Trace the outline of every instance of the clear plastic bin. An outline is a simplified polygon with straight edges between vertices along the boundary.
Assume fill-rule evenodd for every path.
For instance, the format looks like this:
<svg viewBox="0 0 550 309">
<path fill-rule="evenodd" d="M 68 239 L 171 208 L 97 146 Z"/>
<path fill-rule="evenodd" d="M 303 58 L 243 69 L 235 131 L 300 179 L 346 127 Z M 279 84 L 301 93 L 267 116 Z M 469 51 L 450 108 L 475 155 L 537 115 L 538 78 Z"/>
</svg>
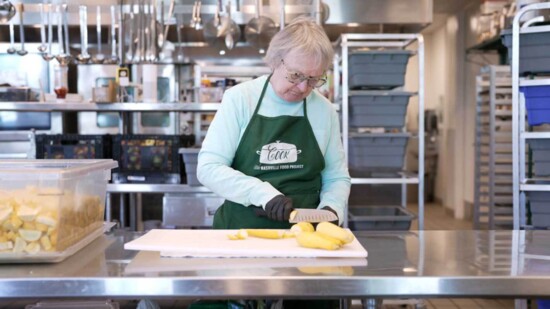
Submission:
<svg viewBox="0 0 550 309">
<path fill-rule="evenodd" d="M 111 170 L 119 165 L 113 160 L 4 160 L 0 162 L 0 257 L 19 256 L 49 254 L 61 252 L 77 243 L 91 233 L 103 227 L 106 190 L 106 186 L 111 176 Z"/>
</svg>

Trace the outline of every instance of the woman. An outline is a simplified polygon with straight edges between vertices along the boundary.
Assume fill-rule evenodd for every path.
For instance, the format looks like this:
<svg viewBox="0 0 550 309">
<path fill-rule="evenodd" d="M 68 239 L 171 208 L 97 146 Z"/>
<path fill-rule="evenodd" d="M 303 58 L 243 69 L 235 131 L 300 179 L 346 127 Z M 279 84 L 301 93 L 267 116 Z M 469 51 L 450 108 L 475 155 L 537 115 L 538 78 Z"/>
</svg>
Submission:
<svg viewBox="0 0 550 309">
<path fill-rule="evenodd" d="M 289 214 L 295 208 L 324 208 L 335 212 L 342 223 L 350 188 L 350 179 L 341 140 L 338 116 L 331 103 L 314 89 L 326 83 L 326 71 L 332 62 L 333 48 L 323 29 L 308 18 L 298 18 L 274 36 L 267 51 L 265 59 L 273 74 L 242 83 L 225 92 L 220 108 L 211 124 L 199 154 L 197 176 L 201 183 L 226 200 L 216 213 L 214 219 L 214 229 L 262 228 L 289 228 Z M 266 216 L 260 216 L 261 208 L 265 209 Z"/>
</svg>

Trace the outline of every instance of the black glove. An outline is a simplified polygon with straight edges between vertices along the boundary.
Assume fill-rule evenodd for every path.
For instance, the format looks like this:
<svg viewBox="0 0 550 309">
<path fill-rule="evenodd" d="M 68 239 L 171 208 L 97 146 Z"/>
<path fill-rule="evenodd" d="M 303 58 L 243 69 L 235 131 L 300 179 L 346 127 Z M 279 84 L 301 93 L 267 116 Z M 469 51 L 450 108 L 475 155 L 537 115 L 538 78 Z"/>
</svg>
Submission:
<svg viewBox="0 0 550 309">
<path fill-rule="evenodd" d="M 325 206 L 322 208 L 321 209 L 330 211 L 331 212 L 335 214 L 338 219 L 338 216 L 338 215 L 336 211 L 329 206 Z M 339 220 L 337 219 L 337 220 L 333 221 L 329 221 L 334 224 L 339 225 Z"/>
<path fill-rule="evenodd" d="M 279 221 L 289 221 L 290 213 L 294 210 L 293 205 L 292 199 L 289 198 L 283 195 L 278 195 L 271 199 L 265 206 L 265 210 L 269 219 Z"/>
</svg>

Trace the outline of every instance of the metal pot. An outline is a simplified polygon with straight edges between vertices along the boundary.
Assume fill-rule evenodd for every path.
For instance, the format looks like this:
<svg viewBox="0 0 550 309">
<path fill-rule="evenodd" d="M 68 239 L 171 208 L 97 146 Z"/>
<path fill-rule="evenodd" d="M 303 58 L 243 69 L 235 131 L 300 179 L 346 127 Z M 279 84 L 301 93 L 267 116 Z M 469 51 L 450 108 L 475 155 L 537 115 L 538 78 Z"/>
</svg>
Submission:
<svg viewBox="0 0 550 309">
<path fill-rule="evenodd" d="M 229 5 L 228 6 L 228 14 L 224 16 L 220 16 L 221 6 L 221 0 L 219 0 L 216 10 L 215 16 L 204 25 L 204 36 L 206 41 L 211 45 L 221 50 L 232 49 L 235 43 L 239 40 L 241 33 L 239 26 L 231 19 Z"/>
<path fill-rule="evenodd" d="M 246 41 L 250 43 L 253 46 L 259 49 L 265 51 L 269 45 L 269 43 L 278 30 L 276 24 L 271 18 L 260 15 L 260 11 L 261 7 L 260 0 L 256 0 L 256 17 L 250 20 L 246 26 L 245 31 L 245 35 Z"/>
<path fill-rule="evenodd" d="M 16 9 L 13 4 L 9 1 L 5 0 L 0 3 L 0 23 L 6 23 L 11 20 L 11 19 L 16 13 Z"/>
</svg>

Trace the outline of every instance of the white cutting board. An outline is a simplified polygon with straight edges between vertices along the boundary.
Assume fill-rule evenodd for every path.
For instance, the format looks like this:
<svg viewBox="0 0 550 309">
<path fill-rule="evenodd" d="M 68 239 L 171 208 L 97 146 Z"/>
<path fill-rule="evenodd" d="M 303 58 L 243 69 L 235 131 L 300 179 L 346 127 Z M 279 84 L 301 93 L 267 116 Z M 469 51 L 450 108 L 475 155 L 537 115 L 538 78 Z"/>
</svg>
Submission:
<svg viewBox="0 0 550 309">
<path fill-rule="evenodd" d="M 227 234 L 236 234 L 236 230 L 159 230 L 150 231 L 139 238 L 125 244 L 124 248 L 128 250 L 160 251 L 162 256 L 183 257 L 307 257 L 311 258 L 320 257 L 367 258 L 367 252 L 357 239 L 338 250 L 327 250 L 306 248 L 299 246 L 294 238 L 278 239 L 264 239 L 252 237 L 242 240 L 228 240 Z"/>
<path fill-rule="evenodd" d="M 286 268 L 293 267 L 309 269 L 317 267 L 323 270 L 329 270 L 333 272 L 344 272 L 347 267 L 367 267 L 367 259 L 363 258 L 275 258 L 271 257 L 267 258 L 263 257 L 255 258 L 226 258 L 221 264 L 219 259 L 213 258 L 176 258 L 162 257 L 159 252 L 149 251 L 140 251 L 125 268 L 125 273 L 129 274 L 136 273 L 151 273 L 181 271 L 226 270 L 260 269 L 266 271 L 270 268 Z"/>
</svg>

